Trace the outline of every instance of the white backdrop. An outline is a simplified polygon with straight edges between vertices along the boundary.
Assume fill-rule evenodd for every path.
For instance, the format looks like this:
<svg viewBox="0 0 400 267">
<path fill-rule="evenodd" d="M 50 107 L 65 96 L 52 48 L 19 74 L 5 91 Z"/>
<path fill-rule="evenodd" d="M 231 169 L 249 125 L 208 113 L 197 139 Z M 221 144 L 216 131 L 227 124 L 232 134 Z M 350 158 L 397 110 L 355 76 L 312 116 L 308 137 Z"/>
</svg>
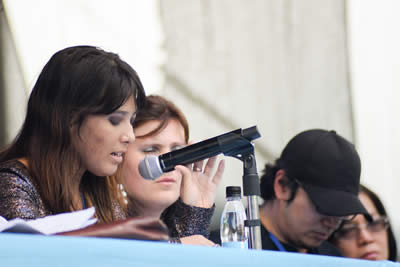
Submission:
<svg viewBox="0 0 400 267">
<path fill-rule="evenodd" d="M 147 92 L 153 92 L 161 89 L 162 77 L 160 70 L 160 66 L 165 59 L 161 48 L 163 36 L 161 30 L 156 0 L 75 0 L 62 1 L 46 0 L 3 0 L 6 13 L 17 49 L 17 53 L 21 63 L 27 87 L 31 88 L 44 65 L 55 52 L 69 46 L 86 44 L 98 46 L 106 50 L 117 53 L 137 71 L 142 80 Z"/>
<path fill-rule="evenodd" d="M 400 109 L 400 37 L 398 30 L 400 23 L 400 17 L 398 13 L 400 9 L 400 1 L 394 0 L 349 0 L 348 4 L 349 46 L 355 120 L 356 143 L 362 159 L 362 182 L 378 193 L 387 209 L 395 226 L 396 236 L 400 239 L 400 211 L 398 207 L 400 196 L 398 189 L 400 185 L 400 166 L 399 162 L 400 140 L 400 125 L 399 121 Z"/>
<path fill-rule="evenodd" d="M 148 93 L 160 92 L 165 80 L 160 67 L 166 60 L 162 47 L 164 34 L 160 26 L 160 13 L 157 0 L 71 0 L 65 1 L 43 0 L 3 0 L 4 5 L 24 77 L 26 88 L 31 88 L 39 72 L 45 63 L 54 52 L 71 45 L 92 44 L 117 53 L 137 70 Z M 398 33 L 400 1 L 394 0 L 347 0 L 347 17 L 350 71 L 354 119 L 354 137 L 363 162 L 362 182 L 369 186 L 379 194 L 384 201 L 395 224 L 396 229 L 400 229 L 400 212 L 397 207 L 399 196 L 397 190 L 400 165 L 397 161 L 400 148 L 400 127 L 397 119 L 400 109 L 398 104 L 400 79 L 399 67 L 400 51 L 400 38 Z M 270 25 L 278 26 L 269 30 L 276 34 L 275 38 L 269 37 L 259 44 L 261 49 L 269 46 L 267 61 L 273 59 L 280 65 L 282 59 L 290 62 L 293 56 L 285 54 L 284 48 L 277 55 L 273 45 L 279 46 L 279 41 L 292 35 L 280 35 L 287 30 L 304 30 L 297 33 L 295 56 L 301 49 L 308 48 L 311 55 L 319 48 L 319 53 L 313 55 L 320 59 L 327 54 L 322 48 L 333 44 L 325 41 L 328 34 L 336 35 L 341 28 L 336 25 L 312 23 L 321 14 L 316 11 L 307 18 L 300 17 L 309 11 L 302 8 L 303 3 L 308 3 L 308 7 L 322 4 L 310 0 L 303 2 L 292 2 L 292 6 L 284 6 L 291 1 L 283 1 L 281 7 L 275 2 L 252 2 L 259 16 L 265 17 L 265 10 L 269 10 L 271 17 Z M 282 146 L 298 129 L 319 126 L 311 119 L 300 120 L 286 117 L 286 128 L 272 125 L 267 122 L 260 128 L 275 155 Z M 259 85 L 253 81 L 268 79 L 273 80 L 283 88 L 290 87 L 292 91 L 299 83 L 295 80 L 291 82 L 284 78 L 288 73 L 298 75 L 299 80 L 309 74 L 289 64 L 289 71 L 280 76 L 273 73 L 285 68 L 284 64 L 277 69 L 265 64 L 263 68 L 269 71 L 270 77 L 261 76 L 249 77 L 248 84 L 244 83 L 244 87 L 253 88 Z M 267 33 L 266 29 L 256 24 L 258 17 L 242 12 L 239 18 L 229 12 L 233 22 L 246 19 L 251 22 L 254 17 L 254 29 L 259 36 Z M 204 138 L 228 130 L 220 126 L 215 133 L 216 122 L 212 120 L 206 125 L 193 126 L 195 130 L 208 126 L 212 134 L 201 133 L 196 135 Z M 328 9 L 333 7 L 340 11 L 336 1 L 326 1 L 326 9 L 322 9 L 328 15 L 341 17 Z M 305 79 L 316 90 L 324 86 L 324 80 L 317 75 L 315 80 Z M 219 36 L 208 35 L 215 43 L 215 52 L 227 51 L 219 46 L 224 39 L 218 39 Z M 267 113 L 286 111 L 288 103 L 278 103 Z M 310 108 L 299 114 L 300 118 L 322 115 Z M 288 29 L 281 29 L 279 13 L 286 15 L 285 19 L 295 19 L 287 24 Z M 215 25 L 229 28 L 219 16 L 212 17 Z M 311 64 L 317 72 L 325 61 L 311 60 Z M 254 53 L 254 74 L 259 70 L 260 58 Z M 341 84 L 335 80 L 335 76 L 325 73 L 325 81 L 336 82 L 339 89 Z M 322 126 L 331 127 L 340 124 L 340 120 L 332 119 L 333 124 L 327 123 Z M 343 125 L 346 137 L 351 139 L 352 130 Z M 287 15 L 284 11 L 292 7 L 297 13 Z M 240 11 L 240 1 L 233 1 L 230 8 L 235 4 Z M 203 82 L 207 82 L 210 77 L 199 71 L 204 77 Z M 181 44 L 197 41 L 181 39 Z M 211 27 L 213 21 L 207 20 L 205 26 Z M 298 103 L 298 97 L 292 99 L 291 105 Z M 277 94 L 283 94 L 283 100 L 288 97 L 278 89 Z M 247 31 L 243 37 L 251 37 L 251 32 Z M 229 39 L 225 45 L 236 45 Z M 294 27 L 296 23 L 303 23 L 303 27 Z M 259 113 L 253 117 L 263 118 L 263 114 Z M 326 26 L 330 27 L 331 32 L 325 33 Z M 199 5 L 199 13 L 206 1 Z M 261 4 L 263 9 L 257 8 L 255 3 Z M 325 95 L 321 91 L 320 96 L 324 98 L 330 98 Z M 310 32 L 306 30 L 309 25 L 313 25 Z M 333 48 L 340 48 L 340 41 Z M 260 159 L 258 164 L 261 168 L 263 163 Z M 201 116 L 200 112 L 191 116 Z M 236 33 L 232 31 L 232 36 L 237 37 Z M 245 127 L 253 125 L 246 122 Z M 270 46 L 270 42 L 278 43 Z M 240 53 L 232 54 L 239 57 Z M 202 37 L 203 32 L 197 32 Z M 227 93 L 219 92 L 221 96 Z M 221 68 L 217 63 L 216 69 Z M 299 92 L 300 97 L 305 95 Z M 239 47 L 240 52 L 245 51 Z M 198 52 L 197 47 L 193 52 Z M 230 108 L 229 103 L 224 103 Z M 321 116 L 320 120 L 326 120 Z"/>
</svg>

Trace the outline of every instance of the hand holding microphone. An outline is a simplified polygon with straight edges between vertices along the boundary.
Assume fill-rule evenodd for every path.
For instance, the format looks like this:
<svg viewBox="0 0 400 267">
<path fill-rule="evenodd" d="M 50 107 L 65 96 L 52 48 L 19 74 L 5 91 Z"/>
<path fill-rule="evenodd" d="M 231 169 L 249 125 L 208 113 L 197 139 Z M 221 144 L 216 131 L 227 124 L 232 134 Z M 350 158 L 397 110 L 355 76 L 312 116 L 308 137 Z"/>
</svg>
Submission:
<svg viewBox="0 0 400 267">
<path fill-rule="evenodd" d="M 213 175 L 217 161 L 218 156 L 214 156 L 207 160 L 203 171 L 203 161 L 200 161 L 193 164 L 193 171 L 192 166 L 186 167 L 181 165 L 177 165 L 175 169 L 182 173 L 183 177 L 180 196 L 183 202 L 188 205 L 193 206 L 204 208 L 211 208 L 214 204 L 218 186 L 222 178 L 225 166 L 224 160 L 219 161 L 218 166 L 214 174 Z"/>
<path fill-rule="evenodd" d="M 161 176 L 165 172 L 173 171 L 176 165 L 186 165 L 212 157 L 222 153 L 227 156 L 233 156 L 244 153 L 253 148 L 250 142 L 255 139 L 261 137 L 256 126 L 244 129 L 238 129 L 188 146 L 181 149 L 169 152 L 159 156 L 146 156 L 139 164 L 139 173 L 146 179 L 153 180 Z"/>
</svg>

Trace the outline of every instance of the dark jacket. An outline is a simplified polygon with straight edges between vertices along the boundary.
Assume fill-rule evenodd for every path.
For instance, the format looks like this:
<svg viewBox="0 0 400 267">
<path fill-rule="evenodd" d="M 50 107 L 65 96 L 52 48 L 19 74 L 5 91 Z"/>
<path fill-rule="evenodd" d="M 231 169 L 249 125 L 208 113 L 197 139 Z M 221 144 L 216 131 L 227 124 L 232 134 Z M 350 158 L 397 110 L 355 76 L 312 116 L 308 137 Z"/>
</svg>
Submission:
<svg viewBox="0 0 400 267">
<path fill-rule="evenodd" d="M 307 253 L 312 254 L 331 256 L 338 256 L 342 257 L 343 256 L 340 251 L 329 242 L 325 241 L 319 247 L 312 249 Z M 278 247 L 275 244 L 271 239 L 268 230 L 261 224 L 261 232 L 262 250 L 270 250 L 279 251 Z M 220 235 L 219 229 L 211 232 L 210 236 L 210 240 L 217 244 L 221 244 Z M 281 243 L 287 252 L 298 252 L 297 249 L 287 244 L 281 242 Z"/>
<path fill-rule="evenodd" d="M 326 241 L 324 241 L 319 247 L 309 250 L 308 254 L 326 255 L 329 256 L 343 256 L 337 248 L 335 247 L 330 243 Z M 273 250 L 278 251 L 279 249 L 278 248 L 272 240 L 268 231 L 263 225 L 261 225 L 261 229 L 262 249 L 265 250 Z M 281 243 L 287 252 L 297 252 L 299 251 L 295 248 L 287 244 L 281 242 Z"/>
</svg>

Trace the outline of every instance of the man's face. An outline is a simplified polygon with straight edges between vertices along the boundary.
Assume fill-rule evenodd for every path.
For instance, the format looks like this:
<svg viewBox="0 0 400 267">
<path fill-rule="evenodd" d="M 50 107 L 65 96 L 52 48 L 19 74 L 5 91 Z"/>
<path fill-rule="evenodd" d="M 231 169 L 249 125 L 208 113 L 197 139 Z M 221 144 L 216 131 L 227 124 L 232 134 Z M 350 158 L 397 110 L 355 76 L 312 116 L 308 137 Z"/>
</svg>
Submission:
<svg viewBox="0 0 400 267">
<path fill-rule="evenodd" d="M 281 217 L 279 226 L 281 237 L 285 240 L 281 240 L 299 249 L 311 249 L 320 246 L 323 241 L 327 240 L 334 230 L 336 230 L 340 222 L 341 217 L 335 217 L 322 215 L 318 212 L 305 191 L 301 186 L 299 186 L 294 198 L 291 202 L 285 201 L 281 206 Z"/>
</svg>

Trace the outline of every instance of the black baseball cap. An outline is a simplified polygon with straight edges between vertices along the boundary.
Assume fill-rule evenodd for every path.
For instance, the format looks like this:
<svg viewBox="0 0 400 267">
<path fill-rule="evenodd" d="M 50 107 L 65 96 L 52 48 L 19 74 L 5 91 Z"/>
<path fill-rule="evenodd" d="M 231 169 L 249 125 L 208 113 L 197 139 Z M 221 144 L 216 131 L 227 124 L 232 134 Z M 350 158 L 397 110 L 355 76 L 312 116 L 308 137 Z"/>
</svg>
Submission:
<svg viewBox="0 0 400 267">
<path fill-rule="evenodd" d="M 353 144 L 348 141 L 339 135 L 334 131 L 330 131 L 319 129 L 312 129 L 300 133 L 290 140 L 282 152 L 279 162 L 286 172 L 288 177 L 297 180 L 307 193 L 319 213 L 330 216 L 346 216 L 356 214 L 363 214 L 370 220 L 370 216 L 358 197 L 360 182 L 361 164 L 359 156 Z"/>
</svg>

